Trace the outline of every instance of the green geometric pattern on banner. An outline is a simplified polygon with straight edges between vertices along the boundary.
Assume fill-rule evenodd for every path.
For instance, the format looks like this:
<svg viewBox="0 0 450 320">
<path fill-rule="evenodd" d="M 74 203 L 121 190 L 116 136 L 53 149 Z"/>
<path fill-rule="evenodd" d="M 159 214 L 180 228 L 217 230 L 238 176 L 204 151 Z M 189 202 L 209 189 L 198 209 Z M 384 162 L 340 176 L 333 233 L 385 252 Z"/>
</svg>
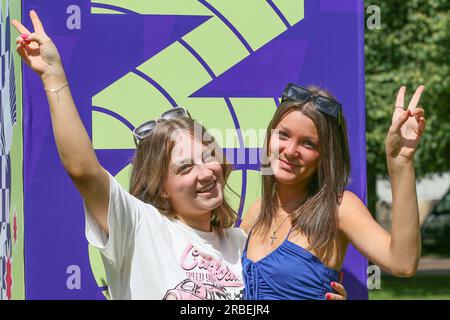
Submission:
<svg viewBox="0 0 450 320">
<path fill-rule="evenodd" d="M 94 0 L 91 4 L 105 4 L 115 6 L 142 14 L 176 15 L 187 15 L 191 16 L 200 15 L 206 15 L 210 14 L 209 10 L 207 9 L 196 0 Z M 102 13 L 100 8 L 91 7 L 91 13 L 95 14 Z"/>
<path fill-rule="evenodd" d="M 266 44 L 287 29 L 286 27 L 273 9 L 266 1 L 256 0 L 225 0 L 208 0 L 207 2 L 220 12 L 238 31 L 245 39 L 253 50 L 256 50 Z"/>
<path fill-rule="evenodd" d="M 260 197 L 261 192 L 261 182 L 262 180 L 260 172 L 258 171 L 247 170 L 247 189 L 245 202 L 243 212 L 246 212 L 250 206 L 256 199 Z"/>
<path fill-rule="evenodd" d="M 262 148 L 267 127 L 275 111 L 277 106 L 272 98 L 231 98 L 230 100 L 233 106 L 241 127 L 245 147 L 250 148 Z M 259 127 L 259 131 L 252 130 Z"/>
<path fill-rule="evenodd" d="M 92 123 L 93 127 L 103 128 L 107 128 L 107 130 L 102 130 L 99 134 L 93 135 L 92 139 L 94 147 L 97 149 L 133 149 L 135 146 L 129 128 L 127 127 L 121 122 L 114 118 L 109 116 L 106 114 L 101 112 L 93 111 L 92 116 Z"/>
<path fill-rule="evenodd" d="M 172 106 L 170 104 L 161 93 L 148 83 L 143 81 L 140 77 L 133 73 L 129 73 L 121 78 L 120 83 L 116 82 L 107 87 L 93 98 L 93 105 L 98 107 L 107 106 L 109 110 L 114 112 L 126 118 L 134 127 L 141 123 L 143 118 L 151 119 L 159 115 Z M 121 91 L 125 86 L 128 90 Z M 139 95 L 139 99 L 135 98 Z"/>
<path fill-rule="evenodd" d="M 240 170 L 236 170 L 231 173 L 227 183 L 229 187 L 229 188 L 224 189 L 226 190 L 225 196 L 227 200 L 230 205 L 236 212 L 239 208 L 240 200 L 239 196 L 242 192 L 242 171 Z M 231 188 L 236 194 L 229 190 Z"/>
<path fill-rule="evenodd" d="M 91 245 L 89 243 L 88 246 L 88 250 L 89 258 L 93 275 L 99 288 L 103 288 L 103 287 L 107 286 L 107 280 L 105 271 L 103 265 L 103 261 L 99 250 Z M 110 299 L 109 294 L 107 290 L 103 290 L 102 292 L 104 296 L 108 299 Z"/>
<path fill-rule="evenodd" d="M 285 17 L 291 26 L 295 24 L 304 18 L 304 1 L 300 1 L 280 0 L 272 0 L 272 1 L 278 8 L 283 14 L 284 18 Z"/>
<path fill-rule="evenodd" d="M 115 177 L 116 179 L 121 185 L 125 190 L 129 190 L 129 186 L 132 170 L 132 166 L 133 165 L 129 164 L 120 171 Z"/>
<path fill-rule="evenodd" d="M 239 142 L 233 121 L 225 101 L 221 98 L 208 98 L 206 99 L 187 99 L 185 104 L 180 104 L 187 107 L 193 119 L 196 119 L 206 127 L 209 133 L 213 135 L 220 146 L 224 148 L 239 148 Z"/>
<path fill-rule="evenodd" d="M 179 99 L 184 99 L 188 97 L 193 93 L 211 81 L 211 77 L 198 60 L 184 47 L 179 42 L 175 42 L 143 64 L 137 68 L 155 81 L 165 89 L 175 100 L 178 104 Z"/>
<path fill-rule="evenodd" d="M 264 131 L 276 107 L 273 98 L 230 98 L 230 103 L 236 114 L 240 127 L 244 132 L 244 146 L 240 146 L 235 126 L 224 97 L 191 98 L 191 95 L 213 80 L 194 55 L 181 43 L 181 42 L 176 41 L 136 68 L 152 79 L 166 91 L 177 105 L 187 108 L 193 117 L 198 120 L 215 136 L 222 147 L 229 148 L 245 147 L 250 148 L 262 147 L 263 140 L 259 136 L 257 141 L 245 136 L 245 131 L 250 128 Z M 204 15 L 213 17 L 181 38 L 204 60 L 215 76 L 219 76 L 249 56 L 247 49 L 230 28 L 205 5 L 195 0 L 159 0 L 155 1 L 101 0 L 92 2 L 92 14 L 110 14 L 114 12 L 94 7 L 96 3 L 114 6 L 143 14 Z M 93 106 L 104 108 L 119 114 L 134 126 L 160 115 L 163 111 L 171 108 L 171 103 L 151 84 L 134 73 L 130 72 L 93 97 Z M 255 52 L 288 29 L 271 6 L 264 0 L 206 0 L 205 2 L 219 12 L 239 32 Z M 93 145 L 95 149 L 134 149 L 130 130 L 113 117 L 93 110 L 92 133 Z M 292 27 L 304 18 L 304 0 L 272 0 Z M 243 213 L 259 195 L 261 178 L 259 172 L 247 170 L 246 178 L 247 186 Z M 243 174 L 241 170 L 234 170 L 227 182 L 237 194 L 241 194 Z M 226 188 L 225 196 L 236 210 L 239 208 L 240 199 Z M 127 176 L 121 173 L 121 184 L 128 186 L 129 170 L 127 166 Z M 97 274 L 104 267 L 90 261 Z"/>
<path fill-rule="evenodd" d="M 213 17 L 182 38 L 202 57 L 208 66 L 212 69 L 213 73 L 217 76 L 226 71 L 236 64 L 236 61 L 240 61 L 249 55 L 249 54 L 245 47 L 240 41 L 218 17 Z M 225 52 L 228 54 L 223 54 Z"/>
<path fill-rule="evenodd" d="M 10 53 L 13 59 L 15 79 L 16 111 L 16 122 L 13 127 L 11 149 L 10 148 L 11 178 L 10 201 L 9 211 L 11 238 L 12 243 L 11 250 L 12 273 L 11 300 L 25 300 L 24 259 L 24 221 L 23 188 L 23 160 L 22 107 L 22 83 L 21 62 L 20 58 L 16 55 L 15 49 L 16 45 L 15 40 L 19 33 L 12 27 L 10 27 Z M 21 20 L 21 1 L 11 1 L 1 0 L 2 17 L 2 33 L 7 31 L 5 16 L 9 9 L 9 19 Z M 7 279 L 2 279 L 1 284 Z"/>
<path fill-rule="evenodd" d="M 91 7 L 91 13 L 94 14 L 125 14 L 125 13 L 117 11 L 111 9 L 101 8 L 97 8 L 93 7 L 92 9 Z"/>
</svg>

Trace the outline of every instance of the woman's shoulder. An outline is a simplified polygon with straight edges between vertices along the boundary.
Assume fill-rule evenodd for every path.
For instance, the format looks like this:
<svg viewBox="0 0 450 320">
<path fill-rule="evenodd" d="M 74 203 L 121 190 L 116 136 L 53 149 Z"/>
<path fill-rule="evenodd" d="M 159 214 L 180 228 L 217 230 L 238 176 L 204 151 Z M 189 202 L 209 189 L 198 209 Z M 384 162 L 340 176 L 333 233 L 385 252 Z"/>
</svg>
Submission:
<svg viewBox="0 0 450 320">
<path fill-rule="evenodd" d="M 341 222 L 346 219 L 357 213 L 362 213 L 360 212 L 368 210 L 363 202 L 354 192 L 346 190 L 342 195 L 341 199 L 340 199 L 338 208 L 339 220 Z"/>
<path fill-rule="evenodd" d="M 230 245 L 234 247 L 238 247 L 242 249 L 243 249 L 247 240 L 247 235 L 245 231 L 238 227 L 232 227 L 227 229 L 226 230 L 225 228 L 224 233 L 226 237 L 226 242 Z"/>
<path fill-rule="evenodd" d="M 359 197 L 353 192 L 348 190 L 345 190 L 342 194 L 341 200 L 339 205 L 346 204 L 356 201 L 361 201 Z"/>
<path fill-rule="evenodd" d="M 261 209 L 261 205 L 262 201 L 260 197 L 254 201 L 246 212 L 243 218 L 243 220 L 240 226 L 240 228 L 246 232 L 248 234 L 255 224 L 259 216 Z"/>
<path fill-rule="evenodd" d="M 244 239 L 246 239 L 247 238 L 247 234 L 242 228 L 238 227 L 231 227 L 224 230 L 226 235 L 233 238 Z"/>
</svg>

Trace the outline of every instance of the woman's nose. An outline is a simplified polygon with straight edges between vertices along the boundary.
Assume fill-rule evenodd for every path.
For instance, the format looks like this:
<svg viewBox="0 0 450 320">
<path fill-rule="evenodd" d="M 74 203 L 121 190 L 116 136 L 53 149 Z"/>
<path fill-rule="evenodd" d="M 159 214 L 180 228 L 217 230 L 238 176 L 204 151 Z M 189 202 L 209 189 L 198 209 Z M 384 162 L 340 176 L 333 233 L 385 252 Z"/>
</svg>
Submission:
<svg viewBox="0 0 450 320">
<path fill-rule="evenodd" d="M 199 172 L 198 179 L 201 180 L 212 180 L 212 179 L 214 176 L 213 171 L 206 165 L 208 164 L 199 164 L 198 167 Z"/>
<path fill-rule="evenodd" d="M 298 153 L 297 145 L 295 143 L 291 142 L 285 147 L 284 151 L 285 155 L 289 157 L 294 158 L 299 156 L 299 151 Z"/>
</svg>

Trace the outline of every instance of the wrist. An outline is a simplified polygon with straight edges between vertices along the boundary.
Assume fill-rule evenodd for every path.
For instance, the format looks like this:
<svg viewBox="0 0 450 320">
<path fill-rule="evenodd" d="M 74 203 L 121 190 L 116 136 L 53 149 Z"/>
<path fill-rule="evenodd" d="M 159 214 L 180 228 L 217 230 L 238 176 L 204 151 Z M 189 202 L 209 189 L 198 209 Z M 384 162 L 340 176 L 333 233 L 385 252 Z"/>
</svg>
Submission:
<svg viewBox="0 0 450 320">
<path fill-rule="evenodd" d="M 388 171 L 390 175 L 397 173 L 408 172 L 414 171 L 414 163 L 412 159 L 392 159 L 388 158 L 387 161 L 387 165 Z"/>
<path fill-rule="evenodd" d="M 44 87 L 54 87 L 60 85 L 61 85 L 67 82 L 67 80 L 64 69 L 63 69 L 62 65 L 57 65 L 59 66 L 51 66 L 40 76 L 42 81 L 44 85 Z"/>
</svg>

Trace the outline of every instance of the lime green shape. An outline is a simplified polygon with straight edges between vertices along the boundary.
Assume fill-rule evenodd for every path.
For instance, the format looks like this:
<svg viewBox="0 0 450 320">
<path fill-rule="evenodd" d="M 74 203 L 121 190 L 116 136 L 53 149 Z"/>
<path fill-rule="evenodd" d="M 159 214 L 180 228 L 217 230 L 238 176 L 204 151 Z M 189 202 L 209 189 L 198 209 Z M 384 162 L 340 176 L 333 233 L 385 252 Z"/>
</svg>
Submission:
<svg viewBox="0 0 450 320">
<path fill-rule="evenodd" d="M 292 26 L 299 22 L 300 21 L 304 18 L 304 1 L 302 0 L 272 0 L 273 2 L 278 8 L 289 23 Z"/>
<path fill-rule="evenodd" d="M 142 0 L 138 1 L 122 0 L 93 0 L 91 4 L 105 4 L 119 7 L 142 14 L 176 15 L 210 15 L 211 13 L 202 5 L 196 0 Z"/>
<path fill-rule="evenodd" d="M 100 287 L 108 286 L 106 274 L 104 267 L 103 261 L 101 255 L 100 250 L 96 248 L 89 244 L 88 247 L 88 251 L 91 269 L 97 284 Z M 105 290 L 101 293 L 103 293 L 108 300 L 109 298 L 109 294 L 107 290 Z"/>
<path fill-rule="evenodd" d="M 92 141 L 94 149 L 134 149 L 135 147 L 132 136 L 131 130 L 124 124 L 115 118 L 102 112 L 92 111 Z"/>
<path fill-rule="evenodd" d="M 230 175 L 227 181 L 227 183 L 228 187 L 225 187 L 224 196 L 224 197 L 231 207 L 238 213 L 240 201 L 240 196 L 242 192 L 242 171 L 240 170 L 234 170 Z M 234 192 L 230 191 L 233 190 Z"/>
<path fill-rule="evenodd" d="M 227 148 L 235 148 L 239 147 L 239 143 L 235 127 L 227 106 L 223 98 L 189 98 L 181 100 L 181 104 L 189 110 L 191 117 L 201 123 L 216 140 L 220 147 Z"/>
<path fill-rule="evenodd" d="M 249 55 L 249 54 L 245 47 L 229 28 L 218 18 L 216 17 L 210 19 L 182 38 L 203 58 L 216 76 L 221 74 Z"/>
<path fill-rule="evenodd" d="M 149 76 L 161 86 L 180 104 L 177 99 L 182 99 L 187 97 L 211 81 L 212 79 L 208 73 L 194 56 L 177 41 L 138 67 L 137 69 Z"/>
<path fill-rule="evenodd" d="M 132 169 L 132 164 L 129 164 L 120 171 L 115 177 L 116 179 L 125 190 L 129 190 L 130 181 L 131 177 Z"/>
<path fill-rule="evenodd" d="M 239 32 L 245 39 L 253 50 L 257 50 L 264 45 L 286 30 L 287 28 L 275 12 L 266 1 L 256 0 L 229 0 L 225 1 L 221 0 L 206 0 L 210 4 L 222 14 Z"/>
<path fill-rule="evenodd" d="M 15 74 L 16 106 L 16 123 L 13 128 L 11 150 L 10 148 L 11 178 L 10 201 L 9 212 L 12 243 L 12 251 L 11 255 L 12 263 L 12 277 L 13 281 L 11 291 L 12 300 L 25 300 L 25 294 L 24 257 L 24 206 L 23 183 L 23 121 L 22 81 L 21 60 L 14 49 L 16 45 L 15 40 L 19 34 L 16 29 L 11 27 L 10 45 L 11 51 L 10 53 L 13 57 L 13 61 Z M 21 20 L 21 1 L 9 1 L 10 20 L 12 19 Z M 4 26 L 6 22 L 5 18 L 7 10 L 6 1 L 2 0 L 2 15 L 1 19 Z M 16 217 L 16 233 L 17 237 L 14 242 L 14 214 Z M 4 283 L 5 279 L 1 279 L 0 283 Z"/>
<path fill-rule="evenodd" d="M 232 104 L 238 119 L 243 137 L 245 146 L 251 148 L 263 147 L 266 129 L 276 110 L 276 104 L 272 98 L 229 98 Z"/>
<path fill-rule="evenodd" d="M 247 181 L 246 194 L 244 206 L 242 214 L 242 219 L 245 215 L 245 214 L 250 206 L 256 199 L 260 198 L 261 180 L 261 175 L 259 171 L 247 170 Z M 231 174 L 228 180 L 228 184 L 239 196 L 235 195 L 229 188 L 225 188 L 225 198 L 231 206 L 236 212 L 238 211 L 241 198 L 239 197 L 242 193 L 242 182 L 243 176 L 241 170 L 234 170 Z"/>
<path fill-rule="evenodd" d="M 91 7 L 91 14 L 123 14 L 125 13 L 121 12 L 109 9 L 101 8 Z"/>
<path fill-rule="evenodd" d="M 249 208 L 254 201 L 261 197 L 261 187 L 262 179 L 261 174 L 259 171 L 247 170 L 247 186 L 246 190 L 244 207 L 242 214 L 242 218 L 244 218 Z"/>
<path fill-rule="evenodd" d="M 123 77 L 112 84 L 93 97 L 93 105 L 99 107 L 106 108 L 120 115 L 129 121 L 135 127 L 147 120 L 157 117 L 163 112 L 172 107 L 168 100 L 154 86 L 134 73 L 130 72 Z"/>
</svg>

